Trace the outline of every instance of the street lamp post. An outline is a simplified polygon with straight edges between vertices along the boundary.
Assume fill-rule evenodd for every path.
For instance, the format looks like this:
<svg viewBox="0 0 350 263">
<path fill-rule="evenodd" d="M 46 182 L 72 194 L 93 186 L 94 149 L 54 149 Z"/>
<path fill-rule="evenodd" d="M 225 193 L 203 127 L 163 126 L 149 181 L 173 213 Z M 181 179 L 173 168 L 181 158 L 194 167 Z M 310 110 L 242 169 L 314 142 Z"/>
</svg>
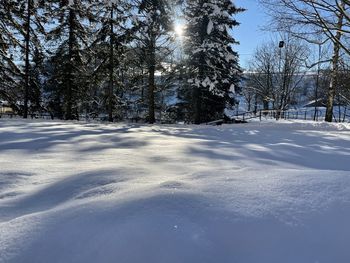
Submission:
<svg viewBox="0 0 350 263">
<path fill-rule="evenodd" d="M 282 53 L 282 49 L 285 45 L 285 42 L 282 40 L 283 41 L 279 41 L 279 46 L 278 44 L 279 50 L 279 64 L 278 68 L 280 77 L 281 77 L 281 67 Z M 281 109 L 278 109 L 279 111 L 276 116 L 277 117 L 277 121 L 280 117 L 282 108 L 282 104 L 281 104 Z M 284 92 L 282 85 L 282 82 L 281 80 L 280 86 L 282 93 L 282 97 Z M 284 103 L 283 102 L 281 99 L 281 103 Z M 282 80 L 282 78 L 280 79 Z M 278 105 L 278 102 L 277 103 Z"/>
</svg>

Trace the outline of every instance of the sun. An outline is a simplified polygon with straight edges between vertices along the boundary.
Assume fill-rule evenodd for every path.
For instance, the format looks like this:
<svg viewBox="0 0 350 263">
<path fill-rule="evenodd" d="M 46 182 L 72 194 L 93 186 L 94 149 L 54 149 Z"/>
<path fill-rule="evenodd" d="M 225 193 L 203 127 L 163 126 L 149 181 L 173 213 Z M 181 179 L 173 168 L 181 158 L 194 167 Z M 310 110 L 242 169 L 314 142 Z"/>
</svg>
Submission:
<svg viewBox="0 0 350 263">
<path fill-rule="evenodd" d="M 174 25 L 174 31 L 176 35 L 180 38 L 182 38 L 184 36 L 185 30 L 185 26 L 182 24 L 178 23 Z"/>
</svg>

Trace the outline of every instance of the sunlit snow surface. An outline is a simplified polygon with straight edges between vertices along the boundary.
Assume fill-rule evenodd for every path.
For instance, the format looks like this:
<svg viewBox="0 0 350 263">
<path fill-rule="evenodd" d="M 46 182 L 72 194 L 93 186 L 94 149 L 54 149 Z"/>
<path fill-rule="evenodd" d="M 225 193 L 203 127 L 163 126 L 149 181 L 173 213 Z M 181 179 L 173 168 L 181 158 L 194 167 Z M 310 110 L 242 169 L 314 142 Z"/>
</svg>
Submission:
<svg viewBox="0 0 350 263">
<path fill-rule="evenodd" d="M 286 262 L 295 263 L 350 262 L 350 124 L 302 123 L 303 122 L 257 123 L 217 127 L 207 126 L 160 126 L 87 124 L 40 121 L 0 120 L 0 262 L 51 262 L 185 263 Z"/>
</svg>

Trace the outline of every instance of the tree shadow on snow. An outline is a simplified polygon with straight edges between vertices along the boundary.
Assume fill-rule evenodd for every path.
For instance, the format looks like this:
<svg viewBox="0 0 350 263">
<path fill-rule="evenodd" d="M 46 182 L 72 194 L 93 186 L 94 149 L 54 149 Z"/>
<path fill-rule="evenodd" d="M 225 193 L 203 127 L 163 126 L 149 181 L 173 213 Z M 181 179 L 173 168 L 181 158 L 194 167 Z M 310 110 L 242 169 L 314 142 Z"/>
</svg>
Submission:
<svg viewBox="0 0 350 263">
<path fill-rule="evenodd" d="M 83 124 L 47 122 L 43 123 L 39 122 L 20 122 L 22 125 L 14 126 L 13 121 L 8 124 L 2 122 L 0 128 L 8 126 L 12 128 L 16 127 L 16 129 L 10 132 L 8 131 L 4 131 L 0 133 L 0 151 L 19 150 L 31 153 L 40 153 L 49 151 L 56 146 L 75 144 L 79 146 L 79 143 L 88 142 L 97 144 L 80 148 L 76 148 L 73 150 L 84 152 L 95 152 L 117 148 L 139 148 L 147 145 L 147 141 L 143 140 L 138 140 L 131 136 L 125 136 L 132 133 L 131 129 L 140 127 L 136 125 L 129 125 L 125 127 L 119 127 L 104 125 Z"/>
<path fill-rule="evenodd" d="M 350 131 L 337 131 L 332 134 L 332 130 L 322 133 L 307 128 L 301 129 L 290 124 L 279 124 L 275 128 L 260 126 L 232 126 L 231 130 L 227 126 L 224 128 L 204 127 L 196 127 L 189 129 L 181 129 L 173 128 L 169 131 L 164 129 L 155 131 L 167 136 L 191 139 L 195 139 L 192 144 L 187 146 L 186 154 L 190 157 L 200 157 L 208 160 L 239 161 L 254 161 L 257 165 L 260 161 L 261 165 L 267 164 L 275 166 L 284 166 L 289 165 L 292 167 L 302 167 L 314 169 L 329 170 L 350 171 L 349 159 L 350 157 Z"/>
</svg>

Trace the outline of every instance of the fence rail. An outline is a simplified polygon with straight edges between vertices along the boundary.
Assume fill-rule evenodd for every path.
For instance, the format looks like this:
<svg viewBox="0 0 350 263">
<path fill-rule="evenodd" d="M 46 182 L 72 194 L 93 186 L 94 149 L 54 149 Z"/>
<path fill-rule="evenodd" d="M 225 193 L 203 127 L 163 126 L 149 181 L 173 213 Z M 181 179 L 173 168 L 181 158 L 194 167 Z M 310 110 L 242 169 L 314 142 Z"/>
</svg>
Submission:
<svg viewBox="0 0 350 263">
<path fill-rule="evenodd" d="M 262 110 L 242 112 L 238 112 L 233 116 L 234 121 L 239 122 L 243 122 L 248 121 L 254 119 L 258 119 L 261 121 L 270 119 L 301 120 L 312 120 L 319 121 L 324 120 L 325 112 L 321 110 L 317 110 L 315 114 L 315 109 L 309 110 Z M 350 122 L 350 113 L 343 112 L 339 114 L 335 115 L 336 111 L 335 109 L 333 116 L 334 122 Z M 35 119 L 54 119 L 50 114 L 45 113 L 43 114 L 32 114 L 28 116 L 28 118 Z M 14 119 L 23 117 L 19 115 L 14 113 L 0 113 L 0 118 L 5 118 Z M 211 124 L 223 123 L 226 121 L 222 119 L 223 120 L 217 120 L 212 123 L 206 123 Z M 81 119 L 85 119 L 83 116 Z"/>
<path fill-rule="evenodd" d="M 309 109 L 301 110 L 262 110 L 243 112 L 239 112 L 234 115 L 235 119 L 238 120 L 247 121 L 253 119 L 259 119 L 260 121 L 270 119 L 279 119 L 292 120 L 290 119 L 299 120 L 311 120 L 320 121 L 325 118 L 325 112 L 321 110 L 316 110 L 316 113 L 314 109 L 307 110 Z M 350 114 L 344 113 L 338 113 L 337 116 L 333 113 L 333 118 L 335 122 L 343 122 L 350 121 Z"/>
<path fill-rule="evenodd" d="M 53 119 L 53 117 L 49 114 L 29 114 L 28 117 L 30 119 Z M 0 113 L 0 118 L 7 118 L 12 119 L 19 118 L 23 118 L 23 116 L 13 113 Z"/>
</svg>

